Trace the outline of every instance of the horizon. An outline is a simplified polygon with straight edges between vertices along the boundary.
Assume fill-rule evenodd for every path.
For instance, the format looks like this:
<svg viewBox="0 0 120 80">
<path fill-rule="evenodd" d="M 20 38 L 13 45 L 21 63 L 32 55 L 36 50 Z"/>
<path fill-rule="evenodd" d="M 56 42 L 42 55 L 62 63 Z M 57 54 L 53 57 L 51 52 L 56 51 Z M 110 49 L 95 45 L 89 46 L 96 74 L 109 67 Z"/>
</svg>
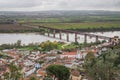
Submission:
<svg viewBox="0 0 120 80">
<path fill-rule="evenodd" d="M 59 11 L 57 12 L 66 11 L 98 11 L 105 12 L 103 11 L 108 12 L 120 12 L 120 11 L 110 10 L 47 10 L 35 11 L 24 11 L 20 10 L 22 11 L 18 10 L 20 11 L 8 10 L 3 11 L 5 10 L 2 11 L 1 9 L 0 12 L 46 12 L 51 11 L 49 12 L 54 11 Z"/>
</svg>

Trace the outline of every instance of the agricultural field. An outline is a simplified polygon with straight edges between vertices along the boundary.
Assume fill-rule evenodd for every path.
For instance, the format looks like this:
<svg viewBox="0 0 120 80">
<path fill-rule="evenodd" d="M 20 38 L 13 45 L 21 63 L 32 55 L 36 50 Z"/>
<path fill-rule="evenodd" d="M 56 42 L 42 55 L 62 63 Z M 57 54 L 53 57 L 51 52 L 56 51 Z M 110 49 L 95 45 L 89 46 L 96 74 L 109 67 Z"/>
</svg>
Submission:
<svg viewBox="0 0 120 80">
<path fill-rule="evenodd" d="M 98 16 L 94 15 L 90 16 L 92 15 L 70 15 L 72 16 L 69 16 L 65 17 L 67 16 L 55 17 L 41 17 L 35 18 L 37 17 L 29 18 L 31 17 L 27 18 L 20 18 L 18 21 L 21 23 L 27 23 L 25 22 L 34 23 L 78 23 L 93 22 L 117 22 L 118 21 L 119 23 L 120 19 L 120 15 L 115 15 L 107 16 L 103 15 L 105 16 L 97 15 Z"/>
<path fill-rule="evenodd" d="M 0 32 L 19 32 L 32 31 L 33 29 L 34 28 L 26 27 L 22 26 L 18 24 L 0 24 Z"/>
<path fill-rule="evenodd" d="M 0 24 L 0 30 L 20 30 L 29 29 L 31 28 L 21 26 L 16 24 Z"/>
<path fill-rule="evenodd" d="M 114 30 L 114 29 L 118 30 L 119 29 L 120 31 L 120 12 L 109 12 L 99 11 L 101 12 L 91 11 L 90 12 L 88 11 L 89 12 L 85 11 L 81 12 L 77 11 L 73 12 L 72 11 L 68 12 L 58 12 L 62 14 L 61 15 L 57 15 L 59 14 L 53 16 L 53 15 L 39 17 L 35 18 L 37 17 L 26 19 L 28 18 L 23 18 L 19 20 L 19 23 L 31 25 L 40 26 L 44 26 L 60 29 L 78 30 L 84 30 L 82 31 L 86 30 L 88 31 L 89 30 L 93 30 L 97 29 L 104 30 Z"/>
<path fill-rule="evenodd" d="M 72 30 L 77 29 L 94 29 L 107 28 L 105 29 L 110 28 L 120 28 L 120 22 L 87 22 L 83 23 L 33 23 L 29 25 L 41 26 L 45 26 L 59 29 L 72 29 L 70 30 L 74 29 Z"/>
<path fill-rule="evenodd" d="M 23 26 L 25 25 L 40 26 L 44 26 L 60 29 L 74 30 L 85 31 L 94 31 L 98 30 L 97 31 L 120 30 L 120 12 L 108 11 L 44 11 L 46 12 L 42 11 L 44 12 L 24 12 L 18 13 L 14 12 L 14 15 L 12 15 L 9 13 L 7 13 L 6 14 L 10 14 L 9 15 L 5 15 L 7 17 L 1 16 L 0 17 L 1 18 L 0 22 L 6 21 L 6 18 L 8 18 L 8 20 L 12 20 L 16 22 L 18 24 L 22 24 Z M 11 24 L 9 24 L 9 29 L 12 29 Z M 28 29 L 28 27 L 25 27 L 24 29 L 26 30 L 26 28 Z M 18 29 L 21 28 L 23 27 L 18 27 Z M 8 28 L 4 29 L 7 30 L 7 29 Z M 2 26 L 1 24 L 0 27 Z M 3 13 L 5 14 L 5 13 L 6 12 Z"/>
</svg>

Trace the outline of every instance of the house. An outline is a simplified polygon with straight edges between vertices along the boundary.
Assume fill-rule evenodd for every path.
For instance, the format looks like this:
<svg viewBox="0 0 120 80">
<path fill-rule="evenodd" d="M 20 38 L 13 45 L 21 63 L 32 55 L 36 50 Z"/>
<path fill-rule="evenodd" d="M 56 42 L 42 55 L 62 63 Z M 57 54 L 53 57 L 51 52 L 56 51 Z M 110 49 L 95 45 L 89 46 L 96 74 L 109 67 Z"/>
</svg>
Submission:
<svg viewBox="0 0 120 80">
<path fill-rule="evenodd" d="M 56 59 L 56 56 L 50 56 L 46 57 L 47 60 L 51 60 Z"/>
<path fill-rule="evenodd" d="M 45 75 L 46 76 L 47 75 L 45 71 L 41 69 L 38 69 L 37 74 L 37 76 L 43 79 Z"/>
<path fill-rule="evenodd" d="M 45 70 L 48 66 L 52 65 L 50 63 L 48 64 L 43 65 L 42 69 Z"/>
<path fill-rule="evenodd" d="M 63 63 L 59 61 L 55 61 L 57 62 L 54 62 L 54 64 L 59 65 L 63 65 Z"/>
<path fill-rule="evenodd" d="M 114 36 L 111 40 L 112 44 L 115 45 L 120 43 L 120 40 L 118 36 Z"/>
<path fill-rule="evenodd" d="M 7 56 L 9 56 L 15 59 L 19 59 L 19 55 L 14 51 L 8 51 L 7 54 Z"/>
<path fill-rule="evenodd" d="M 76 59 L 84 59 L 87 54 L 88 53 L 84 50 L 79 50 L 78 48 L 77 52 Z"/>
<path fill-rule="evenodd" d="M 69 57 L 64 57 L 62 60 L 62 61 L 67 62 L 72 62 L 76 59 L 75 58 Z"/>
<path fill-rule="evenodd" d="M 26 68 L 24 74 L 25 77 L 29 76 L 35 72 L 35 68 L 33 67 L 29 68 Z"/>
<path fill-rule="evenodd" d="M 35 60 L 39 59 L 39 56 L 35 54 L 32 54 L 28 56 L 28 59 L 33 60 Z"/>
<path fill-rule="evenodd" d="M 73 65 L 72 62 L 65 62 L 64 66 L 69 67 L 67 68 L 72 68 Z"/>
<path fill-rule="evenodd" d="M 63 58 L 67 58 L 76 59 L 74 58 L 79 59 L 84 59 L 87 54 L 88 53 L 84 50 L 77 50 L 77 52 L 67 52 L 60 55 L 60 58 L 65 59 Z"/>
<path fill-rule="evenodd" d="M 77 52 L 66 52 L 62 54 L 61 53 L 60 58 L 66 58 L 64 57 L 72 58 L 76 58 Z"/>
<path fill-rule="evenodd" d="M 0 59 L 0 65 L 4 65 L 8 63 L 3 59 Z"/>
<path fill-rule="evenodd" d="M 43 60 L 47 57 L 45 56 L 48 56 L 48 54 L 42 54 L 42 53 L 38 55 L 39 59 Z"/>
<path fill-rule="evenodd" d="M 79 71 L 77 70 L 72 70 L 71 73 L 71 80 L 81 80 L 82 76 L 81 76 Z"/>
<path fill-rule="evenodd" d="M 35 64 L 35 62 L 33 62 L 30 60 L 24 60 L 24 64 L 23 62 L 24 66 L 31 66 Z"/>
<path fill-rule="evenodd" d="M 35 63 L 35 66 L 34 66 L 36 70 L 36 71 L 42 66 L 38 63 Z"/>
</svg>

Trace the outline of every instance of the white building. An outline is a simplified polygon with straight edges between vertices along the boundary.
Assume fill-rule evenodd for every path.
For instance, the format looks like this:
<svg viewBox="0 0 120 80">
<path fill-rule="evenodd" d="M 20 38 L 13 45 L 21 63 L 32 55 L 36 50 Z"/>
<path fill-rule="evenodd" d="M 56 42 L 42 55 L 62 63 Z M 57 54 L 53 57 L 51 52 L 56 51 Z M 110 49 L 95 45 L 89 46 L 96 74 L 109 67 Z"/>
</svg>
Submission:
<svg viewBox="0 0 120 80">
<path fill-rule="evenodd" d="M 78 48 L 76 58 L 79 59 L 84 59 L 87 54 L 87 52 L 82 50 L 80 51 Z"/>
</svg>

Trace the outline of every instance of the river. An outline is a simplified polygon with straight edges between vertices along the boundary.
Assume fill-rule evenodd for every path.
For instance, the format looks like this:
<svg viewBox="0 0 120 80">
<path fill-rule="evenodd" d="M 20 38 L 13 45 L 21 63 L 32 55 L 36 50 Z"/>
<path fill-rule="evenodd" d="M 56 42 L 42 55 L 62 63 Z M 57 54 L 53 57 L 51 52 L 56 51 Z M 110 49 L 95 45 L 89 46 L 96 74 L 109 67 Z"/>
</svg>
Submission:
<svg viewBox="0 0 120 80">
<path fill-rule="evenodd" d="M 65 41 L 66 39 L 66 34 L 62 33 L 62 39 L 65 39 L 63 40 L 56 39 L 41 35 L 37 33 L 0 33 L 0 44 L 7 44 L 11 43 L 9 44 L 15 43 L 19 40 L 21 40 L 22 44 L 36 43 L 40 43 L 48 40 L 53 41 Z M 110 37 L 119 36 L 120 38 L 120 31 L 116 31 L 112 32 L 102 32 L 104 33 L 98 32 L 94 32 L 96 33 L 90 32 L 90 34 L 94 34 Z M 84 42 L 84 36 L 80 35 L 78 35 L 78 42 L 80 43 Z M 95 38 L 89 37 L 87 37 L 87 42 L 94 42 L 95 40 Z M 69 34 L 70 36 L 70 42 L 73 42 L 75 37 L 74 38 L 74 34 Z M 56 37 L 59 38 L 59 34 L 56 34 Z M 52 33 L 51 36 L 53 36 Z M 102 40 L 100 39 L 99 39 L 100 41 Z"/>
</svg>

